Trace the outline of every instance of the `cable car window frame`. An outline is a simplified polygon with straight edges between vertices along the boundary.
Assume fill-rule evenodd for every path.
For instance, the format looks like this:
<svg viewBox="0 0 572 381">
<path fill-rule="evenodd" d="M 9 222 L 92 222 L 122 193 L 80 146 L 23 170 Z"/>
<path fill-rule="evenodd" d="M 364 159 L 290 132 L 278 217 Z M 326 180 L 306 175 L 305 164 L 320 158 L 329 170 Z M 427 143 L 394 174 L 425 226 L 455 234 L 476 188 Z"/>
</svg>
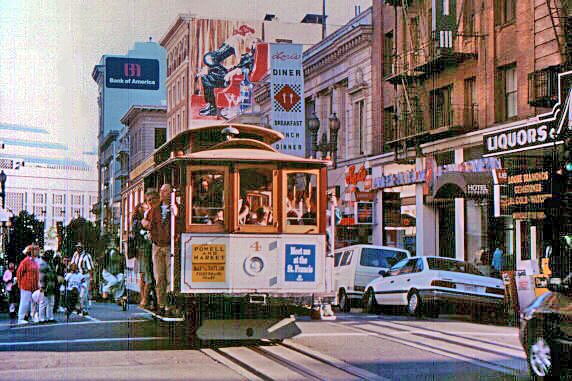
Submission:
<svg viewBox="0 0 572 381">
<path fill-rule="evenodd" d="M 234 190 L 233 207 L 235 210 L 233 222 L 237 232 L 244 233 L 278 233 L 278 222 L 277 215 L 278 211 L 279 175 L 279 171 L 276 165 L 270 164 L 261 164 L 237 163 L 235 166 L 235 173 Z M 240 171 L 244 169 L 257 169 L 272 170 L 272 200 L 271 211 L 273 220 L 272 224 L 267 225 L 247 224 L 239 224 L 239 215 L 240 211 L 238 210 L 239 202 L 241 197 L 240 192 Z M 256 211 L 251 210 L 254 214 Z"/>
<path fill-rule="evenodd" d="M 186 210 L 185 227 L 187 232 L 228 232 L 229 229 L 230 217 L 229 211 L 230 189 L 231 184 L 229 167 L 222 165 L 190 165 L 186 167 L 186 177 L 187 183 L 185 187 L 186 193 Z M 223 195 L 223 208 L 224 224 L 202 224 L 192 223 L 192 197 L 193 193 L 192 182 L 192 177 L 193 171 L 205 172 L 210 170 L 223 173 L 224 194 Z"/>
<path fill-rule="evenodd" d="M 286 202 L 282 203 L 282 209 L 281 213 L 282 217 L 282 230 L 284 233 L 305 234 L 319 234 L 321 223 L 321 198 L 320 196 L 322 191 L 321 186 L 321 176 L 320 169 L 305 169 L 301 168 L 297 169 L 282 169 L 282 199 L 285 200 L 288 195 L 288 175 L 294 173 L 298 173 L 314 175 L 316 178 L 316 188 L 315 192 L 316 200 L 316 225 L 287 225 L 287 207 Z"/>
</svg>

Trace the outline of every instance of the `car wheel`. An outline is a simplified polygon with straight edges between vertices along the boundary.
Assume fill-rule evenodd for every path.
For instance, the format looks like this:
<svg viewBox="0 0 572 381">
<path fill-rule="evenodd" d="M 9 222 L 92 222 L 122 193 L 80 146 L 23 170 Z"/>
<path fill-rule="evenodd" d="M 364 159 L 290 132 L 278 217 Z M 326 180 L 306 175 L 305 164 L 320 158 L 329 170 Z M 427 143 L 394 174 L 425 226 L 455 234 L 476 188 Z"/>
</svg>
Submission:
<svg viewBox="0 0 572 381">
<path fill-rule="evenodd" d="M 369 313 L 377 313 L 379 308 L 379 307 L 376 300 L 374 291 L 370 288 L 368 290 L 364 299 L 364 312 Z"/>
<path fill-rule="evenodd" d="M 556 354 L 547 340 L 542 336 L 538 336 L 530 341 L 527 353 L 528 353 L 527 359 L 530 375 L 536 380 L 548 380 L 557 375 L 555 368 Z"/>
<path fill-rule="evenodd" d="M 350 302 L 345 291 L 342 288 L 339 292 L 338 301 L 339 299 L 339 307 L 340 311 L 345 312 L 349 312 L 351 307 Z"/>
<path fill-rule="evenodd" d="M 418 317 L 421 316 L 422 306 L 422 301 L 419 295 L 419 293 L 415 290 L 411 290 L 408 296 L 407 311 L 409 315 Z"/>
</svg>

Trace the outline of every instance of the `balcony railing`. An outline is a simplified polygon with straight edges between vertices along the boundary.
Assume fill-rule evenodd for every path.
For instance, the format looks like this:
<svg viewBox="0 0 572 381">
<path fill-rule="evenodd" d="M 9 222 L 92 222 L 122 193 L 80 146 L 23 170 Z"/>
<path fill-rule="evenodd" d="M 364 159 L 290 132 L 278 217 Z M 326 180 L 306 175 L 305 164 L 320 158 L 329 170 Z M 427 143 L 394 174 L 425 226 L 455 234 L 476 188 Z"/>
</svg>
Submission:
<svg viewBox="0 0 572 381">
<path fill-rule="evenodd" d="M 410 112 L 392 113 L 390 117 L 386 118 L 384 122 L 384 140 L 386 144 L 427 134 L 433 134 L 443 132 L 449 132 L 464 133 L 478 128 L 478 105 L 474 104 L 470 106 L 458 105 L 450 105 L 447 107 L 440 106 L 426 112 L 419 110 Z"/>
<path fill-rule="evenodd" d="M 554 66 L 528 74 L 528 102 L 531 106 L 540 107 L 551 107 L 555 105 L 558 100 L 558 78 L 559 66 Z"/>
<path fill-rule="evenodd" d="M 459 130 L 464 132 L 473 130 L 478 128 L 478 105 L 474 104 L 469 106 L 461 105 L 456 105 L 442 105 L 434 106 L 430 112 L 431 130 L 435 130 L 444 128 L 449 129 Z"/>
</svg>

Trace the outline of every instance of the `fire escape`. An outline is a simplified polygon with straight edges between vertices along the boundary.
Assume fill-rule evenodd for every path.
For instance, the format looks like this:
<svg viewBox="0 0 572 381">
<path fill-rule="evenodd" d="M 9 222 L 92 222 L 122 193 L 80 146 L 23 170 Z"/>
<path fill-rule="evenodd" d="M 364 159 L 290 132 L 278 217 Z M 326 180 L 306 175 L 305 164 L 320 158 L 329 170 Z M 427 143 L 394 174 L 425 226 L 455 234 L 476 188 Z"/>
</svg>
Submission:
<svg viewBox="0 0 572 381">
<path fill-rule="evenodd" d="M 435 89 L 433 79 L 446 68 L 477 57 L 477 33 L 459 34 L 457 28 L 459 21 L 456 17 L 456 9 L 442 9 L 443 5 L 450 2 L 433 0 L 389 1 L 384 2 L 393 6 L 395 31 L 390 53 L 390 46 L 385 46 L 385 61 L 390 60 L 391 66 L 386 61 L 384 79 L 394 86 L 395 96 L 393 111 L 390 116 L 385 116 L 385 142 L 387 147 L 395 152 L 396 161 L 402 163 L 411 163 L 419 153 L 419 144 L 466 132 L 478 127 L 477 103 L 472 100 L 467 104 L 451 104 L 451 89 Z M 446 15 L 436 19 L 445 21 L 440 25 L 438 21 L 436 29 L 432 23 L 432 11 Z M 465 11 L 464 3 L 461 7 L 461 17 Z"/>
<path fill-rule="evenodd" d="M 534 10 L 534 72 L 528 74 L 529 104 L 536 107 L 551 107 L 555 105 L 558 99 L 558 73 L 572 70 L 572 18 L 567 0 L 547 0 L 540 2 L 536 2 Z"/>
</svg>

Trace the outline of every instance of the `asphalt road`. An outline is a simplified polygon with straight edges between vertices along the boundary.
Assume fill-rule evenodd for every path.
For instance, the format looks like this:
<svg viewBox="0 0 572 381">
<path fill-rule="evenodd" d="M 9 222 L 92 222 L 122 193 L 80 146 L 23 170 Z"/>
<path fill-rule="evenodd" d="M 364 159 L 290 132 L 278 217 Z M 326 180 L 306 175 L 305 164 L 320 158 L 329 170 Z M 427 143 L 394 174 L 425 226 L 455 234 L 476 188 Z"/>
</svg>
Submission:
<svg viewBox="0 0 572 381">
<path fill-rule="evenodd" d="M 0 380 L 226 380 L 255 379 L 249 373 L 221 358 L 211 356 L 209 351 L 188 338 L 185 327 L 178 324 L 159 324 L 133 305 L 125 312 L 116 304 L 97 304 L 93 305 L 90 317 L 72 316 L 68 323 L 62 314 L 57 314 L 58 324 L 15 327 L 5 314 L 0 315 Z M 315 354 L 390 380 L 527 380 L 524 354 L 518 342 L 517 328 L 487 324 L 480 324 L 456 317 L 444 317 L 437 319 L 413 319 L 399 314 L 389 315 L 366 315 L 354 310 L 347 314 L 337 314 L 337 321 L 314 321 L 304 318 L 298 322 L 303 334 L 287 342 L 312 350 Z M 221 348 L 231 353 L 234 343 L 222 343 Z M 285 375 L 266 379 L 308 379 L 287 377 L 285 373 L 273 373 Z M 323 380 L 332 378 L 324 373 Z M 370 379 L 367 375 L 360 379 Z"/>
</svg>

